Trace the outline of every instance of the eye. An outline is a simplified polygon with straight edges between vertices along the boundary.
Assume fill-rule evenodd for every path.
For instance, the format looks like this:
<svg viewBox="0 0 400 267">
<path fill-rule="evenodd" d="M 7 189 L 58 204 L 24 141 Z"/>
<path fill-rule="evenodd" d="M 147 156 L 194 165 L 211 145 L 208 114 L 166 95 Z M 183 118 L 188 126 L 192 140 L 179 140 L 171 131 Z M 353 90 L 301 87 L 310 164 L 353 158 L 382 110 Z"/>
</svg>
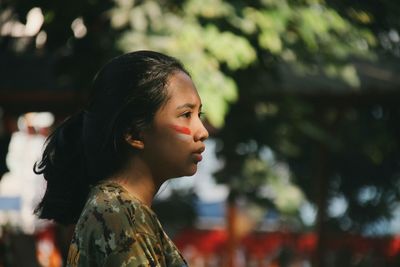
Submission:
<svg viewBox="0 0 400 267">
<path fill-rule="evenodd" d="M 191 118 L 192 114 L 192 112 L 186 112 L 181 115 L 181 116 L 187 118 Z"/>
</svg>

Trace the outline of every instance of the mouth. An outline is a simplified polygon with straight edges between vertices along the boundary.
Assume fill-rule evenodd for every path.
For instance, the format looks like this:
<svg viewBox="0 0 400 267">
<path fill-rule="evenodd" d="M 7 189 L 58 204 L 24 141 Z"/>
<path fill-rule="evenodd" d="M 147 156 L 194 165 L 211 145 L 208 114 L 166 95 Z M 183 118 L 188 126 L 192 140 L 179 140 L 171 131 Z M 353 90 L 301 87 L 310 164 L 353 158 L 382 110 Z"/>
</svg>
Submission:
<svg viewBox="0 0 400 267">
<path fill-rule="evenodd" d="M 205 151 L 205 147 L 203 146 L 201 147 L 193 153 L 194 160 L 197 162 L 200 162 L 203 158 L 201 154 Z"/>
<path fill-rule="evenodd" d="M 199 153 L 193 153 L 193 157 L 196 162 L 198 162 L 202 161 L 203 158 L 201 154 Z"/>
<path fill-rule="evenodd" d="M 193 153 L 198 154 L 202 154 L 205 150 L 205 146 L 204 145 L 199 148 L 200 149 L 195 150 L 195 152 Z"/>
</svg>

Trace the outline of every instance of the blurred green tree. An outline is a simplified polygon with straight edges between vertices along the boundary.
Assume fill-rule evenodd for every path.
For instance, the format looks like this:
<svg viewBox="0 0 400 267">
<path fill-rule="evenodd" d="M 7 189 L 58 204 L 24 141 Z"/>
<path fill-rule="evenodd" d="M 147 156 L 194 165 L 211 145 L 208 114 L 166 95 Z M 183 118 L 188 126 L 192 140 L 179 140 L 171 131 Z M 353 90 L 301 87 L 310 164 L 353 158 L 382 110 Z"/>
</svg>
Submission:
<svg viewBox="0 0 400 267">
<path fill-rule="evenodd" d="M 13 14 L 23 19 L 33 6 L 41 6 L 45 20 L 42 29 L 47 35 L 47 42 L 40 52 L 52 54 L 59 59 L 60 72 L 85 87 L 93 73 L 104 60 L 119 51 L 125 52 L 138 49 L 155 49 L 178 57 L 188 66 L 204 102 L 208 122 L 216 128 L 215 135 L 221 142 L 219 154 L 225 161 L 225 166 L 217 175 L 218 180 L 232 187 L 232 195 L 245 195 L 264 205 L 294 215 L 305 197 L 319 208 L 317 224 L 321 235 L 328 230 L 366 232 L 376 222 L 389 220 L 399 199 L 399 115 L 397 81 L 390 65 L 387 72 L 381 69 L 382 56 L 388 55 L 394 58 L 399 56 L 399 23 L 397 18 L 400 5 L 392 1 L 377 1 L 270 0 L 234 1 L 212 0 L 139 1 L 127 0 L 80 2 L 76 0 L 63 3 L 46 0 L 34 2 L 1 2 L 3 18 L 11 18 Z M 340 196 L 346 200 L 347 208 L 340 214 L 328 214 L 329 203 Z M 290 188 L 289 195 L 297 198 L 282 201 L 283 191 L 276 194 L 265 194 L 265 185 L 276 192 L 282 188 Z M 286 162 L 291 175 L 283 182 L 276 166 L 280 162 Z M 84 23 L 88 34 L 78 37 L 71 27 L 74 21 Z M 373 83 L 364 75 L 360 75 L 360 66 L 377 76 L 387 77 Z M 263 157 L 266 150 L 271 150 L 276 161 Z M 294 182 L 304 193 L 298 195 Z M 4 45 L 8 42 L 3 37 L 0 44 Z"/>
</svg>

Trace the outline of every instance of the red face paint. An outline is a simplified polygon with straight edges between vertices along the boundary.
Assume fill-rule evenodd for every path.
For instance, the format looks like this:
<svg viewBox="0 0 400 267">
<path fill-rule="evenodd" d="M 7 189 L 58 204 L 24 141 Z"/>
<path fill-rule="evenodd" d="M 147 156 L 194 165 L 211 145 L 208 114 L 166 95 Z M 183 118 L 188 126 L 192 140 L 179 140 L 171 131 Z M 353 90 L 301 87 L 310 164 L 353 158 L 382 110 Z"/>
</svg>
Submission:
<svg viewBox="0 0 400 267">
<path fill-rule="evenodd" d="M 191 134 L 191 132 L 189 128 L 175 125 L 171 125 L 169 126 L 177 132 L 182 134 L 189 135 Z"/>
</svg>

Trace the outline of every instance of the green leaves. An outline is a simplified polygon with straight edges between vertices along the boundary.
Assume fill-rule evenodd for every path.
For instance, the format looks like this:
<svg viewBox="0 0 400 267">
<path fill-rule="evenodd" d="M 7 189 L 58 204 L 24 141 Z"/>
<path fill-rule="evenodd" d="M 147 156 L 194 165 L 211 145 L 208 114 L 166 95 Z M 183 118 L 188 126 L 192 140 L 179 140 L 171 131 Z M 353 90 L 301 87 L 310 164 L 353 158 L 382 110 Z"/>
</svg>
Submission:
<svg viewBox="0 0 400 267">
<path fill-rule="evenodd" d="M 222 127 L 229 105 L 237 99 L 237 86 L 233 79 L 222 71 L 223 65 L 233 71 L 246 67 L 256 60 L 256 52 L 247 39 L 228 31 L 221 31 L 214 25 L 210 23 L 202 26 L 193 15 L 209 16 L 214 17 L 218 14 L 222 15 L 227 14 L 228 6 L 220 7 L 226 11 L 211 14 L 209 9 L 204 9 L 204 4 L 198 6 L 198 1 L 189 1 L 182 12 L 173 13 L 168 9 L 152 1 L 146 1 L 139 5 L 134 6 L 126 5 L 121 5 L 110 12 L 111 20 L 116 27 L 125 29 L 118 44 L 124 52 L 140 49 L 154 49 L 178 57 L 188 68 L 203 100 L 207 119 L 216 127 Z M 119 18 L 122 13 L 123 19 Z"/>
<path fill-rule="evenodd" d="M 232 5 L 228 1 L 220 0 L 204 0 L 200 1 L 196 0 L 190 0 L 185 2 L 184 8 L 184 12 L 189 16 L 195 16 L 202 17 L 210 19 L 223 17 L 232 15 L 234 11 Z"/>
<path fill-rule="evenodd" d="M 195 83 L 203 99 L 208 120 L 217 128 L 222 127 L 230 104 L 237 100 L 238 91 L 237 85 L 233 76 L 239 70 L 260 64 L 259 55 L 266 52 L 278 59 L 289 62 L 294 71 L 304 69 L 298 75 L 307 74 L 309 69 L 315 71 L 315 61 L 328 77 L 341 79 L 356 89 L 360 84 L 355 68 L 344 61 L 351 56 L 369 56 L 368 48 L 376 41 L 366 30 L 357 28 L 327 5 L 319 1 L 289 3 L 285 1 L 261 1 L 254 7 L 244 3 L 219 0 L 208 0 L 204 1 L 186 0 L 181 6 L 172 1 L 167 1 L 162 5 L 156 1 L 144 1 L 136 3 L 132 0 L 116 0 L 116 6 L 109 13 L 113 27 L 122 31 L 118 45 L 121 50 L 126 51 L 141 49 L 154 49 L 173 55 L 182 60 L 191 72 Z"/>
<path fill-rule="evenodd" d="M 256 60 L 256 52 L 250 44 L 247 39 L 236 35 L 231 32 L 220 32 L 216 26 L 208 24 L 205 28 L 203 34 L 204 34 L 205 48 L 213 56 L 217 59 L 219 63 L 223 63 L 227 64 L 228 68 L 232 70 L 235 70 L 246 67 Z"/>
<path fill-rule="evenodd" d="M 252 156 L 245 160 L 242 171 L 242 178 L 239 183 L 237 179 L 236 189 L 242 191 L 255 192 L 256 196 L 252 197 L 261 199 L 265 198 L 271 201 L 280 213 L 281 212 L 284 214 L 295 214 L 305 199 L 303 193 L 299 187 L 292 183 L 289 171 L 285 164 L 274 162 L 268 162 L 258 157 Z"/>
</svg>

